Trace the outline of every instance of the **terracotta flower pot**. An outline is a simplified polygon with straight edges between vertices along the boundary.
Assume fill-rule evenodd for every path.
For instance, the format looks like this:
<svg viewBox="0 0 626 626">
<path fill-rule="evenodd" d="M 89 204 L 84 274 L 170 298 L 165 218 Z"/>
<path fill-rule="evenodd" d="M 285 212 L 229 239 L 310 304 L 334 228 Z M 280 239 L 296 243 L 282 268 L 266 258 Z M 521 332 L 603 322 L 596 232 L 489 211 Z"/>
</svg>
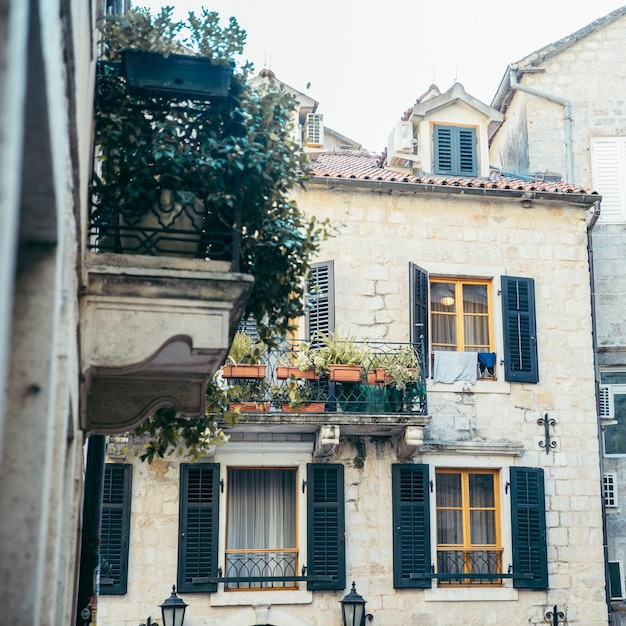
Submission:
<svg viewBox="0 0 626 626">
<path fill-rule="evenodd" d="M 301 406 L 297 410 L 297 412 L 304 413 L 323 413 L 325 410 L 325 403 L 321 402 L 319 403 L 311 403 Z M 284 412 L 291 413 L 296 412 L 295 408 L 291 408 L 288 404 L 283 404 L 280 409 Z"/>
<path fill-rule="evenodd" d="M 249 413 L 264 412 L 268 412 L 270 407 L 270 402 L 240 402 L 242 403 L 231 402 L 229 406 L 232 411 L 238 408 L 241 413 Z"/>
<path fill-rule="evenodd" d="M 361 381 L 361 376 L 363 368 L 361 365 L 330 365 L 330 370 L 329 379 L 334 382 L 348 382 L 357 383 Z"/>
<path fill-rule="evenodd" d="M 276 370 L 276 375 L 278 379 L 286 379 L 292 377 L 299 379 L 315 380 L 319 380 L 319 376 L 316 375 L 314 369 L 305 370 L 301 370 L 300 368 L 288 366 L 279 366 Z"/>
<path fill-rule="evenodd" d="M 234 378 L 257 379 L 262 379 L 265 377 L 266 365 L 257 365 L 239 364 L 237 365 L 225 365 L 223 369 L 222 376 L 224 378 Z"/>
</svg>

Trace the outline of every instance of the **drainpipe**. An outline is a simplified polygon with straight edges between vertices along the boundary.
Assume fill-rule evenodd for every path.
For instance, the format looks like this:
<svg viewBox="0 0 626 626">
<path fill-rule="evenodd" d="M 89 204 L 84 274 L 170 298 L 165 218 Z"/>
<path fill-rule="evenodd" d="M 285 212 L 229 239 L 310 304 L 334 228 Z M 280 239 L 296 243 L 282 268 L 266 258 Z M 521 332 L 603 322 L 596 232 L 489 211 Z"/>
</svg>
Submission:
<svg viewBox="0 0 626 626">
<path fill-rule="evenodd" d="M 521 91 L 563 106 L 564 110 L 565 141 L 566 157 L 566 183 L 573 184 L 573 159 L 572 136 L 572 125 L 571 104 L 569 100 L 544 92 L 535 88 L 518 83 L 517 78 L 518 65 L 511 64 L 509 70 L 510 83 L 511 89 Z"/>
<path fill-rule="evenodd" d="M 596 314 L 595 282 L 594 271 L 593 228 L 600 216 L 601 208 L 601 201 L 596 201 L 587 221 L 588 256 L 590 273 L 592 328 L 593 356 L 595 379 L 597 426 L 598 431 L 600 482 L 599 488 L 602 511 L 602 526 L 605 580 L 605 599 L 609 621 L 612 624 L 612 613 L 609 584 L 608 553 L 608 539 L 607 520 L 602 483 L 604 472 L 604 459 L 602 451 L 602 427 L 599 408 L 599 386 L 600 382 Z"/>
</svg>

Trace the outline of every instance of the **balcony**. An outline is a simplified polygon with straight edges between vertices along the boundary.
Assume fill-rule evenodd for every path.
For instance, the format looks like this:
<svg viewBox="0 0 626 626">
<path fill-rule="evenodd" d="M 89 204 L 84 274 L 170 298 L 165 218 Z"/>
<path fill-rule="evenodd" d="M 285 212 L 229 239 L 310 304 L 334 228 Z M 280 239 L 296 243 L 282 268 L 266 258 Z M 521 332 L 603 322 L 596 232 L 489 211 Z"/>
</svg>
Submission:
<svg viewBox="0 0 626 626">
<path fill-rule="evenodd" d="M 397 436 L 402 435 L 412 440 L 421 439 L 423 426 L 428 422 L 426 388 L 423 370 L 423 352 L 421 346 L 409 343 L 375 342 L 356 342 L 362 350 L 362 358 L 355 368 L 354 375 L 323 361 L 322 349 L 301 341 L 291 340 L 281 347 L 265 352 L 257 364 L 247 366 L 255 371 L 248 373 L 240 366 L 227 366 L 217 374 L 218 379 L 228 390 L 231 401 L 231 408 L 241 414 L 232 432 L 292 433 L 297 432 L 317 433 L 318 439 L 316 450 L 317 456 L 331 455 L 341 435 Z M 317 368 L 301 369 L 304 353 L 309 364 L 317 363 Z M 225 431 L 230 427 L 224 424 Z"/>
</svg>

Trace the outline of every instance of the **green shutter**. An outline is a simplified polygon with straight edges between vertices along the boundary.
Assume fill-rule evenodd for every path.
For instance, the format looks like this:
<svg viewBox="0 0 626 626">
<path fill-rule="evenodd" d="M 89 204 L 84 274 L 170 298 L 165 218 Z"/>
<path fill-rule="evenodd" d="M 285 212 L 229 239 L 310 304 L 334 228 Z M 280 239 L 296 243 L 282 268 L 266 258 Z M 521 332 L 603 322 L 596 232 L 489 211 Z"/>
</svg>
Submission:
<svg viewBox="0 0 626 626">
<path fill-rule="evenodd" d="M 529 278 L 502 276 L 502 296 L 504 347 L 505 380 L 513 382 L 526 382 L 535 383 L 539 382 L 536 331 L 536 323 L 534 285 L 534 280 Z"/>
<path fill-rule="evenodd" d="M 100 576 L 100 595 L 106 595 L 127 594 L 131 491 L 132 477 L 132 466 L 128 464 L 113 464 L 105 463 L 103 497 L 101 519 L 100 552 L 101 571 Z"/>
<path fill-rule="evenodd" d="M 545 510 L 544 475 L 542 468 L 510 467 L 511 508 L 513 551 L 513 574 L 523 574 L 525 578 L 513 578 L 514 587 L 520 588 L 543 589 L 548 588 L 546 521 Z"/>
<path fill-rule="evenodd" d="M 334 261 L 312 263 L 310 270 L 306 300 L 307 304 L 306 330 L 308 340 L 314 338 L 316 334 L 329 335 L 334 329 Z"/>
<path fill-rule="evenodd" d="M 472 127 L 468 128 L 451 126 L 434 126 L 434 173 L 443 175 L 464 176 L 477 176 L 478 170 L 476 148 L 476 129 Z"/>
<path fill-rule="evenodd" d="M 620 563 L 615 561 L 608 561 L 609 585 L 610 596 L 611 600 L 619 600 L 623 599 L 622 582 L 621 570 Z"/>
<path fill-rule="evenodd" d="M 307 585 L 309 590 L 344 590 L 346 585 L 345 548 L 344 474 L 344 467 L 340 464 L 307 464 L 307 541 L 308 545 L 307 576 L 332 576 L 331 581 L 309 581 Z"/>
<path fill-rule="evenodd" d="M 431 572 L 429 467 L 424 464 L 392 464 L 392 475 L 393 555 L 394 588 L 431 588 L 431 579 L 418 577 Z"/>
<path fill-rule="evenodd" d="M 414 263 L 409 262 L 410 304 L 410 341 L 415 344 L 419 345 L 422 352 L 423 361 L 422 366 L 425 378 L 429 376 L 429 358 L 428 354 L 429 340 L 429 290 L 428 273 Z"/>
<path fill-rule="evenodd" d="M 219 478 L 219 465 L 207 463 L 181 464 L 178 570 L 178 591 L 183 592 L 208 592 L 217 591 L 217 583 L 210 583 L 208 578 L 217 576 L 220 483 Z"/>
</svg>

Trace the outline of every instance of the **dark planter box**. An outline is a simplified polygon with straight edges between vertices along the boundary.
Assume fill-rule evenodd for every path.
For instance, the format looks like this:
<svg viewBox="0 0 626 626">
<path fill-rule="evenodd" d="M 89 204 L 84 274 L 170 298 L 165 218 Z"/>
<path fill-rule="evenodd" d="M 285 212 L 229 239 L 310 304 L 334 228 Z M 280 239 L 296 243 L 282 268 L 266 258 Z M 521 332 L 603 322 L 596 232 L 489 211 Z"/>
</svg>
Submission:
<svg viewBox="0 0 626 626">
<path fill-rule="evenodd" d="M 127 50 L 122 53 L 122 70 L 125 77 L 129 93 L 139 95 L 165 96 L 186 99 L 205 100 L 215 97 L 224 97 L 228 95 L 233 71 L 231 65 L 215 64 L 207 57 L 202 57 L 172 54 L 167 57 L 160 53 Z"/>
</svg>

